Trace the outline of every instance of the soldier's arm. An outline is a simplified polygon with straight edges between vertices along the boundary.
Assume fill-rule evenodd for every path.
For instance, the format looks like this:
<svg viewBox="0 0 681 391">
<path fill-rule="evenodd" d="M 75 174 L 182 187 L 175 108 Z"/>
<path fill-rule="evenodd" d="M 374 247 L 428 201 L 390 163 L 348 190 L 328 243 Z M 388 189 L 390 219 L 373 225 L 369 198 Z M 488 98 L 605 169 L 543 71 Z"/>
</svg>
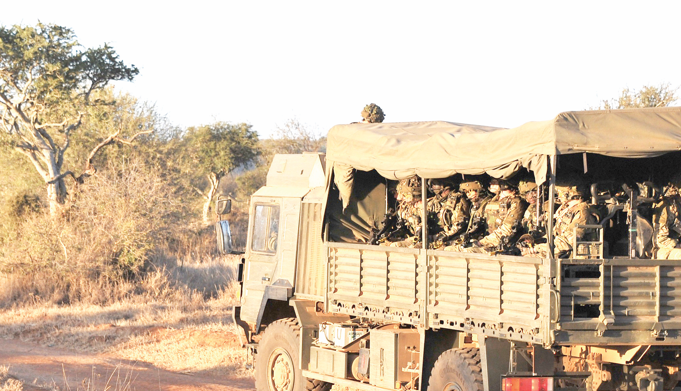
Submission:
<svg viewBox="0 0 681 391">
<path fill-rule="evenodd" d="M 573 217 L 571 221 L 561 235 L 556 236 L 554 239 L 555 252 L 566 251 L 572 250 L 573 245 L 573 241 L 575 237 L 575 233 L 574 229 L 577 224 L 583 224 L 585 220 L 582 211 L 578 211 Z M 584 236 L 578 233 L 578 237 Z"/>
<path fill-rule="evenodd" d="M 669 206 L 665 206 L 662 210 L 660 217 L 659 223 L 659 227 L 658 231 L 656 235 L 656 240 L 659 247 L 664 248 L 672 248 L 677 247 L 678 241 L 670 236 L 670 226 L 673 226 L 674 222 L 670 221 L 673 215 L 668 211 Z"/>
<path fill-rule="evenodd" d="M 670 221 L 670 228 L 679 234 L 681 234 L 681 220 L 679 220 L 678 206 L 675 202 L 673 205 L 674 206 L 670 206 L 668 221 Z"/>
</svg>

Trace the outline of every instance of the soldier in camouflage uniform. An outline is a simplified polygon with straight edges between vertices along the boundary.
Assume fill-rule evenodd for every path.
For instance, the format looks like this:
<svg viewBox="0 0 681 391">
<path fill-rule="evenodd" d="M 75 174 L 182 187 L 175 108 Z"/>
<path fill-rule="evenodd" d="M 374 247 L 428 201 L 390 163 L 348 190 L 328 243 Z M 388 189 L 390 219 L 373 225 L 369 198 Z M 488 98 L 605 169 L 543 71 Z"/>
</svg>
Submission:
<svg viewBox="0 0 681 391">
<path fill-rule="evenodd" d="M 384 121 L 385 115 L 382 109 L 377 105 L 373 103 L 366 105 L 363 109 L 361 113 L 362 119 L 361 123 L 381 123 Z"/>
<path fill-rule="evenodd" d="M 512 185 L 508 181 L 498 180 L 500 192 L 486 204 L 483 212 L 487 223 L 487 235 L 478 241 L 469 251 L 472 252 L 486 252 L 488 253 L 506 250 L 515 244 L 515 240 L 520 234 L 523 215 L 527 206 L 525 202 L 518 194 L 518 189 Z"/>
<path fill-rule="evenodd" d="M 500 182 L 497 178 L 492 178 L 489 183 L 488 189 L 492 196 L 493 197 L 499 194 L 500 190 L 501 190 L 500 186 Z"/>
<path fill-rule="evenodd" d="M 396 213 L 397 213 L 398 224 L 404 227 L 403 237 L 390 242 L 390 247 L 420 247 L 421 223 L 422 204 L 421 199 L 421 188 L 420 179 L 415 176 L 407 179 L 401 180 L 397 186 L 397 199 L 398 205 Z"/>
<path fill-rule="evenodd" d="M 662 201 L 656 205 L 653 217 L 654 229 L 653 241 L 654 245 L 654 255 L 656 259 L 681 259 L 681 245 L 680 241 L 681 231 L 681 198 L 677 187 L 673 185 L 669 185 L 665 189 L 664 195 Z"/>
<path fill-rule="evenodd" d="M 453 238 L 465 230 L 470 216 L 470 203 L 466 197 L 460 192 L 455 189 L 453 183 L 439 179 L 434 179 L 430 181 L 431 185 L 431 189 L 435 195 L 428 200 L 428 215 L 434 217 L 436 227 L 429 227 L 432 242 L 431 248 L 440 248 L 444 246 Z"/>
<path fill-rule="evenodd" d="M 530 235 L 535 240 L 533 241 L 542 240 L 546 235 L 546 224 L 549 215 L 548 211 L 549 205 L 548 200 L 543 203 L 541 212 L 538 221 L 537 219 L 538 197 L 538 188 L 535 182 L 527 181 L 521 181 L 519 188 L 520 195 L 524 198 L 528 205 L 523 217 L 522 224 L 523 232 Z"/>
<path fill-rule="evenodd" d="M 578 225 L 596 224 L 596 219 L 591 212 L 588 204 L 585 200 L 588 193 L 587 187 L 583 185 L 572 185 L 564 187 L 556 187 L 559 192 L 563 202 L 554 214 L 554 227 L 553 231 L 554 239 L 554 256 L 560 258 L 565 258 L 571 256 L 574 241 L 591 240 L 594 233 L 591 231 L 583 228 L 575 230 Z M 529 246 L 521 251 L 523 256 L 537 256 L 548 257 L 548 243 L 543 243 L 535 246 Z"/>
<path fill-rule="evenodd" d="M 536 183 L 527 181 L 522 181 L 519 185 L 519 193 L 525 200 L 528 206 L 523 216 L 522 225 L 524 233 L 537 232 L 539 228 L 536 215 L 537 215 L 537 187 Z"/>
<path fill-rule="evenodd" d="M 466 199 L 470 202 L 469 219 L 464 234 L 459 238 L 446 244 L 445 250 L 460 251 L 467 245 L 470 240 L 476 240 L 482 237 L 486 231 L 486 222 L 483 213 L 486 204 L 490 201 L 492 197 L 488 195 L 479 181 L 466 181 L 461 183 L 459 187 L 461 192 L 465 193 Z"/>
</svg>

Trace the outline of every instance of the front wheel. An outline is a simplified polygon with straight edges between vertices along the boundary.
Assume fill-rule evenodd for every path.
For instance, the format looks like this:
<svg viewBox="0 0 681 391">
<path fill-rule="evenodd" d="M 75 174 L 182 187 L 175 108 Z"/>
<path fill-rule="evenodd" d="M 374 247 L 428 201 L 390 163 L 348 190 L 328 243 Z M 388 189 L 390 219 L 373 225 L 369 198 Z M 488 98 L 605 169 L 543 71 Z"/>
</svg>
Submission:
<svg viewBox="0 0 681 391">
<path fill-rule="evenodd" d="M 483 391 L 483 383 L 479 352 L 479 349 L 473 348 L 467 349 L 454 349 L 448 350 L 441 354 L 435 363 L 429 381 L 427 391 Z"/>
<path fill-rule="evenodd" d="M 267 326 L 258 347 L 255 362 L 255 383 L 257 391 L 327 391 L 331 385 L 320 381 L 303 378 L 299 363 L 300 327 L 295 317 L 276 321 Z"/>
</svg>

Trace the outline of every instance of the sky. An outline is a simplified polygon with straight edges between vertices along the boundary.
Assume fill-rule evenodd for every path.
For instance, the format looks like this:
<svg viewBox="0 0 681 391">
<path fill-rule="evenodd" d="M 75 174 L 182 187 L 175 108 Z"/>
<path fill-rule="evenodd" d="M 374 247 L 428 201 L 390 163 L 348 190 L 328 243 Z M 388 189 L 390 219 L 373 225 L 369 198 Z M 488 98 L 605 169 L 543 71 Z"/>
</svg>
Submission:
<svg viewBox="0 0 681 391">
<path fill-rule="evenodd" d="M 150 103 L 173 124 L 182 127 L 206 125 L 219 121 L 251 124 L 262 138 L 277 136 L 276 130 L 295 118 L 311 132 L 322 135 L 336 124 L 358 121 L 364 104 L 375 103 L 383 108 L 387 122 L 436 120 L 511 128 L 530 121 L 549 120 L 564 111 L 588 109 L 619 95 L 624 88 L 639 90 L 642 86 L 669 83 L 672 88 L 681 87 L 681 32 L 678 21 L 681 10 L 680 1 L 370 1 L 264 1 L 200 0 L 177 2 L 147 0 L 119 0 L 115 2 L 37 0 L 4 2 L 0 11 L 0 25 L 34 25 L 39 21 L 71 28 L 85 48 L 110 44 L 126 64 L 134 64 L 141 71 L 133 82 L 116 82 L 116 89 Z"/>
</svg>

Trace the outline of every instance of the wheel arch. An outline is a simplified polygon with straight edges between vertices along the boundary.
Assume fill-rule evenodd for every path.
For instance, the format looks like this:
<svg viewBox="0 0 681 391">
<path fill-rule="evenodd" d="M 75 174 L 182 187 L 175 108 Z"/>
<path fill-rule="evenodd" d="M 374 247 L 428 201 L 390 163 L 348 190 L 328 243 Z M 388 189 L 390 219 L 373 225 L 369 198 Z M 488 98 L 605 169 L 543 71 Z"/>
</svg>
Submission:
<svg viewBox="0 0 681 391">
<path fill-rule="evenodd" d="M 420 390 L 426 390 L 434 365 L 438 358 L 446 351 L 455 348 L 459 348 L 463 346 L 463 333 L 455 330 L 445 329 L 434 330 L 428 329 L 421 333 L 421 344 L 420 351 L 422 352 L 420 365 L 422 369 L 419 387 Z"/>
<path fill-rule="evenodd" d="M 293 296 L 293 288 L 288 280 L 277 280 L 274 284 L 265 287 L 255 326 L 255 333 L 258 334 L 263 327 L 277 320 L 285 318 L 296 318 L 295 312 L 289 303 L 289 299 Z"/>
</svg>

